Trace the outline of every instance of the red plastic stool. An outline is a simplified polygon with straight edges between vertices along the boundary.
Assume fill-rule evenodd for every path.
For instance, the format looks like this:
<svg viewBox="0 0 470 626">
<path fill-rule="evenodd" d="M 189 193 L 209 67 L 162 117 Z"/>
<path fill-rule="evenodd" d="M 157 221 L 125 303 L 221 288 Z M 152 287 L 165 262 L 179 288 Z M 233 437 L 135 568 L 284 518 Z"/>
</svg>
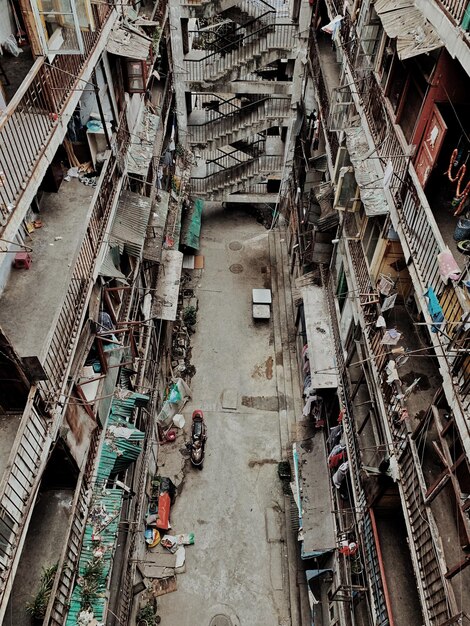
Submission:
<svg viewBox="0 0 470 626">
<path fill-rule="evenodd" d="M 13 266 L 18 269 L 29 269 L 32 262 L 32 259 L 30 254 L 26 252 L 16 252 L 14 259 Z"/>
</svg>

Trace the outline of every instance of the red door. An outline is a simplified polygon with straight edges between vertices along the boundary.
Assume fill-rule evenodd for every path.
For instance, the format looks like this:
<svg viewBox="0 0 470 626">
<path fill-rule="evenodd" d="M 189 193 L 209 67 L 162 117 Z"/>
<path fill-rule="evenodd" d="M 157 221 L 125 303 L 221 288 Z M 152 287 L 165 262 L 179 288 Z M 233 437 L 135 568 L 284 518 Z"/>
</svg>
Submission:
<svg viewBox="0 0 470 626">
<path fill-rule="evenodd" d="M 415 168 L 419 179 L 423 188 L 425 187 L 431 172 L 435 165 L 447 131 L 447 127 L 442 116 L 439 111 L 436 105 L 434 105 L 432 114 L 427 124 L 423 139 L 420 146 L 415 164 Z"/>
</svg>

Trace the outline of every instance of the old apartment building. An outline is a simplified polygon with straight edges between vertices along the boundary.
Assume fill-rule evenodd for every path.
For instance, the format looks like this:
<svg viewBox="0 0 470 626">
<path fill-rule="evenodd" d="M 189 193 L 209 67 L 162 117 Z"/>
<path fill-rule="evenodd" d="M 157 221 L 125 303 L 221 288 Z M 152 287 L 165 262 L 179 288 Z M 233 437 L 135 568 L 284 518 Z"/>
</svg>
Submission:
<svg viewBox="0 0 470 626">
<path fill-rule="evenodd" d="M 298 288 L 299 368 L 307 401 L 315 388 L 314 404 L 322 404 L 314 415 L 322 435 L 315 445 L 330 479 L 328 488 L 318 484 L 315 493 L 302 492 L 304 515 L 314 498 L 324 503 L 321 520 L 313 506 L 317 528 L 304 519 L 301 542 L 309 582 L 314 624 L 420 624 L 439 626 L 470 622 L 469 589 L 469 367 L 469 181 L 466 168 L 469 155 L 470 5 L 464 1 L 317 0 L 312 3 L 302 129 L 298 136 L 288 191 L 280 199 L 288 224 L 291 270 Z M 293 454 L 299 465 L 299 489 L 305 482 L 301 475 L 314 461 L 297 446 Z M 335 363 L 326 362 L 321 345 L 329 340 Z M 316 321 L 327 319 L 323 328 Z"/>
<path fill-rule="evenodd" d="M 24 607 L 47 571 L 50 582 L 45 600 L 38 597 L 37 616 L 47 626 L 75 625 L 83 600 L 88 566 L 97 547 L 105 551 L 91 603 L 96 620 L 112 625 L 130 623 L 137 597 L 134 551 L 141 538 L 148 476 L 155 471 L 157 457 L 155 415 L 161 406 L 170 368 L 169 348 L 178 314 L 182 216 L 196 199 L 246 206 L 270 226 L 285 229 L 295 315 L 299 373 L 310 430 L 308 446 L 291 424 L 294 506 L 298 506 L 300 578 L 308 584 L 311 613 L 302 620 L 316 625 L 441 626 L 470 623 L 468 551 L 470 543 L 469 406 L 469 181 L 465 168 L 470 154 L 470 5 L 467 0 L 292 0 L 148 1 L 131 4 L 74 0 L 51 4 L 32 0 L 1 1 L 0 117 L 0 394 L 0 618 L 5 625 L 31 623 Z M 96 538 L 90 530 L 98 520 L 103 532 Z"/>
<path fill-rule="evenodd" d="M 119 523 L 141 514 L 139 508 L 155 440 L 153 415 L 161 400 L 158 395 L 159 379 L 165 380 L 164 346 L 176 313 L 178 293 L 169 294 L 164 311 L 155 295 L 162 265 L 180 272 L 182 255 L 178 250 L 182 202 L 185 182 L 173 111 L 173 84 L 167 2 L 151 2 L 132 5 L 82 1 L 49 4 L 12 1 L 0 3 L 3 55 L 1 59 L 0 180 L 1 247 L 0 264 L 1 389 L 0 500 L 0 618 L 3 623 L 75 624 L 87 585 L 77 585 L 78 576 L 86 581 L 88 565 L 97 547 L 106 552 L 89 597 L 96 619 L 105 619 L 109 606 L 123 624 L 131 608 L 132 564 L 128 558 L 136 539 L 136 531 L 125 532 L 117 541 Z M 110 579 L 114 575 L 121 577 L 119 597 L 109 596 Z M 98 522 L 103 534 L 98 538 L 90 536 L 90 524 Z M 139 497 L 129 499 L 126 484 L 132 484 Z"/>
</svg>

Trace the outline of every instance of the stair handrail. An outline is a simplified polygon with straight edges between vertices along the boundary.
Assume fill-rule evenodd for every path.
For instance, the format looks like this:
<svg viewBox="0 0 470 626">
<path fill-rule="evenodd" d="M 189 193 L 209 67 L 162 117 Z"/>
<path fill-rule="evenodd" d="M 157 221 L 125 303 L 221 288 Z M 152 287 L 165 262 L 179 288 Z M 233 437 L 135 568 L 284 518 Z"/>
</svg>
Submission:
<svg viewBox="0 0 470 626">
<path fill-rule="evenodd" d="M 269 155 L 263 154 L 263 155 L 256 157 L 251 158 L 233 165 L 229 168 L 208 174 L 205 176 L 191 176 L 191 180 L 206 180 L 215 177 L 224 173 L 229 170 L 234 171 L 239 168 L 243 166 L 247 166 L 256 162 L 264 163 L 268 159 L 270 164 L 272 162 L 279 164 L 279 171 L 282 167 L 282 161 L 283 157 L 276 155 Z M 272 166 L 270 165 L 270 169 L 272 170 Z"/>
<path fill-rule="evenodd" d="M 214 164 L 219 166 L 223 169 L 221 171 L 228 169 L 219 163 L 220 160 L 228 157 L 233 159 L 239 163 L 243 163 L 246 161 L 241 159 L 233 155 L 240 154 L 246 155 L 250 153 L 243 151 L 239 149 L 235 149 L 230 152 L 223 152 L 220 148 L 216 149 L 221 152 L 220 156 L 214 159 L 210 159 L 206 160 L 206 164 Z M 249 144 L 249 146 L 254 146 L 261 143 L 265 144 L 265 139 L 264 137 L 260 139 Z M 260 158 L 259 157 L 254 158 Z"/>
<path fill-rule="evenodd" d="M 286 96 L 276 96 L 272 97 L 268 95 L 256 101 L 240 107 L 236 107 L 236 110 L 232 111 L 229 113 L 224 113 L 217 111 L 221 115 L 217 118 L 211 119 L 204 122 L 200 124 L 188 124 L 188 128 L 193 127 L 203 127 L 218 122 L 223 119 L 234 117 L 245 112 L 249 110 L 256 110 L 257 105 L 264 103 L 268 101 L 279 100 L 285 101 L 289 103 L 291 102 L 291 98 Z"/>
<path fill-rule="evenodd" d="M 198 59 L 188 58 L 183 59 L 187 62 L 199 63 L 217 55 L 220 55 L 224 49 L 231 46 L 225 46 L 225 48 L 222 48 L 218 51 L 214 51 L 207 55 Z M 240 41 L 245 41 L 257 35 L 265 33 L 269 34 L 270 30 L 270 25 L 261 27 L 261 28 L 243 37 Z M 281 28 L 287 26 L 292 28 L 294 25 L 290 23 L 285 23 L 275 24 L 276 29 Z M 232 52 L 229 49 L 227 53 Z"/>
<path fill-rule="evenodd" d="M 251 19 L 244 24 L 240 24 L 232 31 L 231 36 L 243 29 L 244 30 L 258 21 L 262 24 L 262 27 L 272 26 L 276 20 L 271 17 L 276 14 L 275 10 L 271 11 L 267 11 L 264 13 Z M 211 30 L 190 30 L 187 34 L 195 34 L 193 41 L 198 39 L 198 38 L 206 35 L 215 37 L 211 44 L 216 44 L 217 41 L 225 39 L 226 35 L 219 34 Z M 261 22 L 261 21 L 266 15 L 272 18 L 266 23 Z M 233 42 L 227 46 L 222 46 L 216 51 L 222 50 L 226 47 L 231 45 L 235 45 L 239 42 Z M 244 37 L 241 37 L 239 41 L 243 41 Z M 231 20 L 234 24 L 233 20 Z"/>
</svg>

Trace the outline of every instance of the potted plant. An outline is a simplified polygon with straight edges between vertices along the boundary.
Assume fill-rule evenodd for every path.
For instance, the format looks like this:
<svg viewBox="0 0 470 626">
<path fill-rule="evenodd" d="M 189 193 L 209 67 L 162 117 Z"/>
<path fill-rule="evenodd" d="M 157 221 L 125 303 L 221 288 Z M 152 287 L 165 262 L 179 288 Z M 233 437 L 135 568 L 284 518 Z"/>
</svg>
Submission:
<svg viewBox="0 0 470 626">
<path fill-rule="evenodd" d="M 156 613 L 154 608 L 149 602 L 139 610 L 137 617 L 137 626 L 157 626 L 160 622 L 160 617 Z"/>
<path fill-rule="evenodd" d="M 48 567 L 43 567 L 38 590 L 36 594 L 32 600 L 26 604 L 26 611 L 31 617 L 33 624 L 42 624 L 44 619 L 47 608 L 49 602 L 54 581 L 57 570 L 58 564 Z"/>
</svg>

